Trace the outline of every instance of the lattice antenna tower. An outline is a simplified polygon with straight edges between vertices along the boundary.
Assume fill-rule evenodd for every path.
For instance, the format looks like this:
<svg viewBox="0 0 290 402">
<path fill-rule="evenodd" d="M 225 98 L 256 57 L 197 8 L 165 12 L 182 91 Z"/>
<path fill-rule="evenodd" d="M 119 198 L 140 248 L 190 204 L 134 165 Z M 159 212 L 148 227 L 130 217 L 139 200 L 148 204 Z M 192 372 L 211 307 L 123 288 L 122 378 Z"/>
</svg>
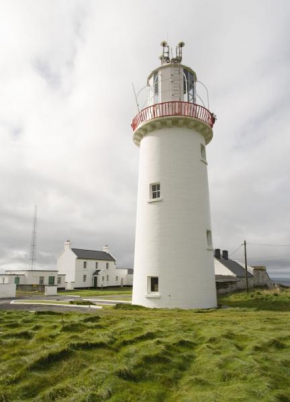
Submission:
<svg viewBox="0 0 290 402">
<path fill-rule="evenodd" d="M 30 269 L 33 270 L 36 264 L 36 237 L 37 231 L 36 233 L 37 225 L 37 205 L 34 206 L 34 211 L 33 226 L 31 239 L 30 252 Z"/>
</svg>

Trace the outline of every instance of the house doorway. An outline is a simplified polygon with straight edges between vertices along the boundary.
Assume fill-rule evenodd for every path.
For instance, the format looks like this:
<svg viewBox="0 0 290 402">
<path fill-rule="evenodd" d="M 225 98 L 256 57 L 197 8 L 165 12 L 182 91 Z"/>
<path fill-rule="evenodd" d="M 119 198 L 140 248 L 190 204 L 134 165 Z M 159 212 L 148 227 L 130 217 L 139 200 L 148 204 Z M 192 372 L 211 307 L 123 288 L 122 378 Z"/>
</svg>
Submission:
<svg viewBox="0 0 290 402">
<path fill-rule="evenodd" d="M 94 276 L 94 288 L 97 288 L 97 281 L 98 283 L 97 279 L 98 280 L 97 276 Z"/>
</svg>

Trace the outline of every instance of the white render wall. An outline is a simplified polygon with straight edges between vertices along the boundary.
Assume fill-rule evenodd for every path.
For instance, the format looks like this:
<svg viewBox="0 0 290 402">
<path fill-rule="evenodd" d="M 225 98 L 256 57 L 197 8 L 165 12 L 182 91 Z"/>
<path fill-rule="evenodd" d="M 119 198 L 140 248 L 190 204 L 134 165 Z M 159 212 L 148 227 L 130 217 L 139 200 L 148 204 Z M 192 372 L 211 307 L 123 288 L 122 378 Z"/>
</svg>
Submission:
<svg viewBox="0 0 290 402">
<path fill-rule="evenodd" d="M 94 285 L 93 273 L 97 270 L 96 269 L 100 270 L 98 277 L 98 287 L 103 286 L 101 287 L 116 286 L 116 267 L 114 261 L 110 261 L 81 259 L 76 259 L 75 280 L 75 288 L 89 287 L 93 287 Z M 86 275 L 86 280 L 84 283 L 83 276 Z M 86 262 L 86 268 L 84 268 L 84 262 Z M 96 262 L 98 262 L 98 268 L 96 268 Z M 108 262 L 108 270 L 106 267 Z"/>
<path fill-rule="evenodd" d="M 0 298 L 13 297 L 17 296 L 16 295 L 16 285 L 12 283 L 7 283 L 7 282 L 5 283 L 0 283 Z"/>
<path fill-rule="evenodd" d="M 7 269 L 6 274 L 14 278 L 13 280 L 14 282 L 15 277 L 19 277 L 19 284 L 22 285 L 39 285 L 39 278 L 42 277 L 44 278 L 44 285 L 48 285 L 49 283 L 49 277 L 53 276 L 54 278 L 54 283 L 57 284 L 57 271 L 31 270 L 8 270 Z"/>
<path fill-rule="evenodd" d="M 212 248 L 208 248 L 206 232 L 211 229 L 207 169 L 207 165 L 201 158 L 201 144 L 205 145 L 204 137 L 193 129 L 174 127 L 152 131 L 141 140 L 140 151 L 136 235 L 133 292 L 133 303 L 149 307 L 210 308 L 217 306 L 216 295 L 213 252 Z M 161 201 L 149 202 L 150 183 L 161 183 Z M 150 275 L 159 277 L 159 294 L 148 294 L 147 279 Z"/>
<path fill-rule="evenodd" d="M 64 250 L 61 252 L 57 259 L 57 266 L 58 274 L 65 274 L 65 288 L 69 290 L 73 289 L 75 287 L 74 282 L 75 284 L 75 268 L 76 260 L 77 256 L 73 253 L 68 242 L 67 243 L 66 241 Z"/>
</svg>

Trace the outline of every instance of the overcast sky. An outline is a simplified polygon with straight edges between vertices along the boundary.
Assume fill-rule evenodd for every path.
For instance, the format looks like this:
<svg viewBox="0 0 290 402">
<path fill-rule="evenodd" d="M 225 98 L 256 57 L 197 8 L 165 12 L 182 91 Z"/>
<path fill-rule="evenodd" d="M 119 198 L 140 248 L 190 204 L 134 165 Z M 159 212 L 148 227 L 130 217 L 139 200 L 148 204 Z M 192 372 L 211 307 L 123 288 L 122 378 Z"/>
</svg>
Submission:
<svg viewBox="0 0 290 402">
<path fill-rule="evenodd" d="M 0 269 L 28 268 L 34 205 L 38 205 L 37 250 L 38 268 L 55 268 L 57 255 L 62 250 L 64 241 L 69 238 L 75 248 L 100 249 L 107 243 L 120 267 L 133 267 L 139 149 L 133 144 L 130 123 L 137 111 L 131 83 L 139 90 L 143 87 L 150 72 L 159 65 L 160 42 L 165 39 L 174 48 L 179 41 L 184 41 L 183 62 L 195 70 L 199 80 L 206 84 L 210 95 L 210 108 L 217 116 L 213 140 L 207 148 L 212 224 L 214 246 L 233 253 L 245 239 L 253 244 L 289 245 L 290 147 L 290 46 L 290 2 L 286 0 L 158 0 L 93 0 L 0 0 L 0 248 Z M 248 246 L 249 262 L 256 265 L 266 264 L 272 273 L 290 275 L 290 247 Z M 198 87 L 198 93 L 206 101 L 204 87 Z M 242 258 L 241 247 L 231 258 Z"/>
</svg>

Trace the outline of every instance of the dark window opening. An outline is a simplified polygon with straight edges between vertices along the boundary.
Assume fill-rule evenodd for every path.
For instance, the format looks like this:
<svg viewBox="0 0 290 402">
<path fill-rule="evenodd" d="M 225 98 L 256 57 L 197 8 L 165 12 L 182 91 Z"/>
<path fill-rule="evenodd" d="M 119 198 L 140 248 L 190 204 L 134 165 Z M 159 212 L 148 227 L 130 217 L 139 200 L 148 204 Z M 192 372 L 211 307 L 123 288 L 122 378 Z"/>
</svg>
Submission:
<svg viewBox="0 0 290 402">
<path fill-rule="evenodd" d="M 150 280 L 150 291 L 153 292 L 158 292 L 159 289 L 159 285 L 158 281 L 159 283 L 159 278 L 157 277 L 151 277 Z"/>
</svg>

